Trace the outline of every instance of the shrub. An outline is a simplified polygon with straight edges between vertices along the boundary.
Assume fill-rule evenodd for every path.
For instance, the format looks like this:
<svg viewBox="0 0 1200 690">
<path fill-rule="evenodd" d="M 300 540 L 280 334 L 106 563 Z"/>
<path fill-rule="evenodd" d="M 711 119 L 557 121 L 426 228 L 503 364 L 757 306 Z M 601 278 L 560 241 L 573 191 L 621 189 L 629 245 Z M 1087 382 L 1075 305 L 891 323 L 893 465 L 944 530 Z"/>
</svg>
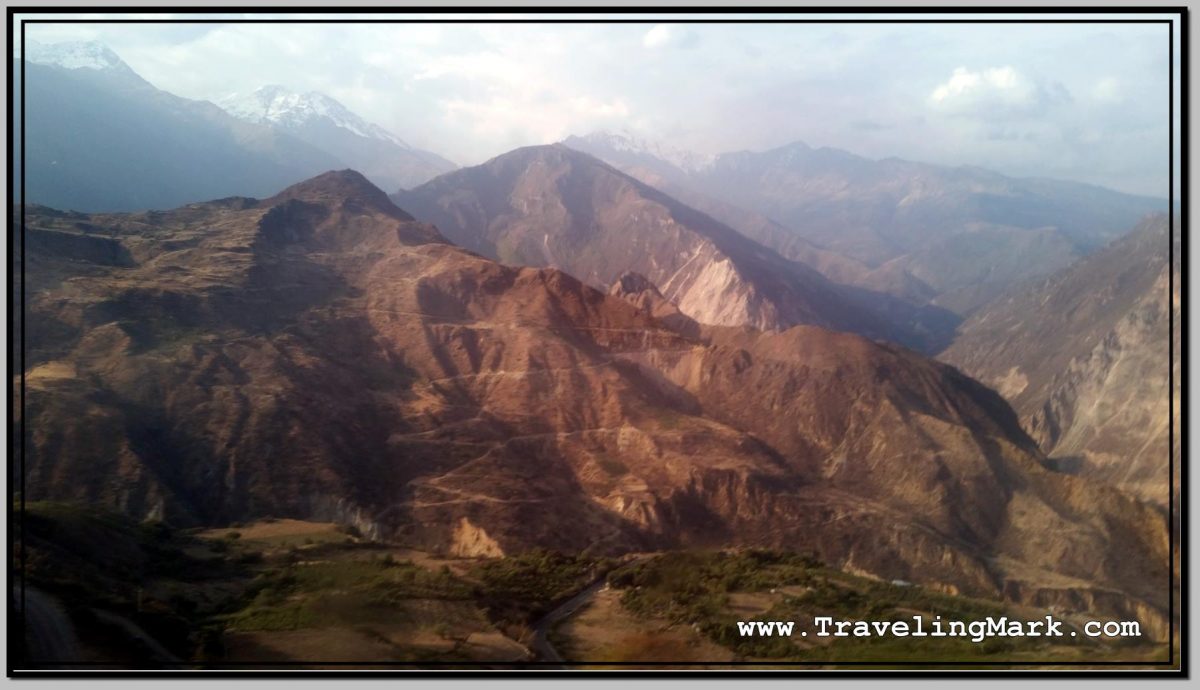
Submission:
<svg viewBox="0 0 1200 690">
<path fill-rule="evenodd" d="M 506 623 L 525 624 L 544 614 L 592 580 L 597 569 L 598 562 L 582 556 L 570 556 L 543 550 L 536 550 L 481 564 L 472 570 L 472 575 L 481 582 L 481 595 L 493 618 Z"/>
</svg>

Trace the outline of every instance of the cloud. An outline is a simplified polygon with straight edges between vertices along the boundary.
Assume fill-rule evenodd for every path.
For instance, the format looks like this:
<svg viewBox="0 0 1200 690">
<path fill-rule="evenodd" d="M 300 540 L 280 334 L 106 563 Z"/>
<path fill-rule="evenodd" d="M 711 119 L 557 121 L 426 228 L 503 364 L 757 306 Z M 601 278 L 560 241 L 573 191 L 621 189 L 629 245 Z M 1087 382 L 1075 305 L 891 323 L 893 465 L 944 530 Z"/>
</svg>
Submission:
<svg viewBox="0 0 1200 690">
<path fill-rule="evenodd" d="M 615 127 L 627 122 L 631 114 L 629 106 L 622 99 L 598 100 L 585 95 L 562 99 L 550 98 L 531 107 L 529 99 L 498 94 L 486 100 L 449 99 L 441 103 L 444 119 L 472 135 L 500 143 L 501 149 L 509 149 L 534 143 L 549 143 L 563 139 L 575 132 Z M 587 130 L 579 130 L 580 122 L 588 122 Z"/>
<path fill-rule="evenodd" d="M 1010 66 L 1002 66 L 973 71 L 965 67 L 956 67 L 948 80 L 938 85 L 928 97 L 934 106 L 947 111 L 989 117 L 1006 117 L 1023 114 L 1041 114 L 1048 108 L 1070 101 L 1070 94 L 1062 84 L 1057 82 L 1047 84 L 1031 79 Z"/>
<path fill-rule="evenodd" d="M 1098 102 L 1108 104 L 1124 102 L 1125 98 L 1123 86 L 1118 79 L 1110 77 L 1105 77 L 1096 82 L 1091 91 L 1091 95 L 1092 99 Z"/>
<path fill-rule="evenodd" d="M 950 79 L 937 87 L 931 95 L 933 101 L 942 102 L 953 99 L 973 96 L 985 91 L 993 91 L 1014 93 L 1020 80 L 1015 70 L 1010 67 L 993 68 L 978 72 L 972 72 L 963 66 L 955 69 Z"/>
<path fill-rule="evenodd" d="M 668 47 L 673 47 L 690 49 L 696 47 L 700 41 L 697 33 L 691 30 L 682 30 L 676 25 L 658 24 L 645 33 L 642 40 L 643 46 L 652 49 Z"/>
<path fill-rule="evenodd" d="M 664 46 L 670 42 L 672 38 L 672 29 L 669 25 L 659 24 L 650 29 L 643 37 L 643 45 L 648 48 L 656 48 Z"/>
</svg>

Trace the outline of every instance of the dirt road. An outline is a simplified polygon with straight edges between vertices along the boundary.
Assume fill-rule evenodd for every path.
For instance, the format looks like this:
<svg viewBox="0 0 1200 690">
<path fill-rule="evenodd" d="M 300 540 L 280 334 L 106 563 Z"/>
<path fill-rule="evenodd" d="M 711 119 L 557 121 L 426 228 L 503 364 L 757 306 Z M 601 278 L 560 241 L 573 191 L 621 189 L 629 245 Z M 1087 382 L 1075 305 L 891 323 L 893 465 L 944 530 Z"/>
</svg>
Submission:
<svg viewBox="0 0 1200 690">
<path fill-rule="evenodd" d="M 547 668 L 564 668 L 564 660 L 548 639 L 548 634 L 557 623 L 572 615 L 590 601 L 605 585 L 605 577 L 601 577 L 547 614 L 534 625 L 534 636 L 529 647 L 536 653 L 538 659 L 544 662 L 552 662 L 561 666 L 541 666 Z"/>
</svg>

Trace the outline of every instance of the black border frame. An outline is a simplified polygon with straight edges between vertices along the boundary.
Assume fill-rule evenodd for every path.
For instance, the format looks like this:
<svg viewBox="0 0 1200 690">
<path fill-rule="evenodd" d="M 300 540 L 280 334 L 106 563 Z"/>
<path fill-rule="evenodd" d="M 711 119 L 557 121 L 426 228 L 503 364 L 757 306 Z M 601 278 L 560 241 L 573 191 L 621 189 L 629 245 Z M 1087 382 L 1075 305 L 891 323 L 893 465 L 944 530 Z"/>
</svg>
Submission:
<svg viewBox="0 0 1200 690">
<path fill-rule="evenodd" d="M 25 25 L 43 23 L 137 24 L 202 23 L 230 24 L 545 23 L 568 24 L 615 23 L 652 24 L 662 16 L 695 15 L 679 23 L 944 24 L 982 23 L 1009 24 L 1167 24 L 1169 39 L 1169 263 L 1174 261 L 1173 231 L 1178 203 L 1180 226 L 1180 290 L 1187 299 L 1188 141 L 1188 6 L 1058 7 L 973 6 L 887 7 L 762 7 L 632 7 L 583 5 L 576 7 L 257 7 L 253 6 L 143 7 L 7 6 L 5 19 L 11 46 L 16 15 L 33 15 L 171 12 L 186 15 L 232 14 L 241 18 L 103 19 L 47 19 L 41 16 L 20 20 L 20 127 L 14 132 L 14 57 L 10 55 L 7 68 L 8 202 L 10 232 L 20 207 L 21 332 L 19 389 L 14 391 L 12 369 L 15 364 L 11 315 L 8 342 L 8 543 L 8 631 L 6 674 L 11 678 L 134 678 L 224 677 L 229 678 L 330 677 L 465 677 L 495 675 L 502 677 L 694 677 L 698 674 L 717 677 L 986 677 L 1009 671 L 1028 677 L 1086 677 L 1098 675 L 1167 678 L 1189 677 L 1184 641 L 1187 636 L 1187 550 L 1180 541 L 1187 526 L 1185 417 L 1180 418 L 1180 506 L 1177 530 L 1175 507 L 1175 462 L 1169 465 L 1171 499 L 1168 503 L 1170 549 L 1168 662 L 1036 662 L 681 662 L 677 664 L 632 662 L 525 662 L 510 664 L 491 662 L 277 662 L 270 665 L 297 669 L 267 668 L 261 663 L 224 663 L 211 668 L 199 664 L 176 670 L 159 668 L 112 668 L 102 663 L 75 663 L 79 670 L 59 668 L 43 670 L 19 669 L 14 665 L 14 649 L 24 658 L 24 520 L 18 540 L 13 533 L 14 505 L 13 464 L 19 462 L 21 480 L 20 513 L 24 513 L 25 295 L 24 229 L 25 225 L 24 67 Z M 1175 199 L 1175 24 L 1180 26 L 1180 199 Z M 1168 320 L 1170 448 L 1175 446 L 1174 401 L 1174 318 Z M 14 133 L 20 137 L 20 204 L 14 197 Z M 1181 392 L 1180 411 L 1187 409 L 1186 365 L 1181 356 L 1178 374 Z M 18 562 L 22 604 L 18 612 L 13 596 L 14 562 Z M 1181 348 L 1187 347 L 1187 310 L 1180 314 Z M 297 11 L 327 16 L 283 19 L 268 17 Z M 1109 15 L 1113 18 L 1034 18 L 1038 15 L 1079 15 Z M 20 395 L 20 423 L 14 422 L 13 393 Z M 1178 603 L 1175 596 L 1175 545 L 1180 573 Z M 6 287 L 9 307 L 14 309 L 14 282 L 10 279 Z M 840 18 L 791 18 L 782 15 L 848 15 Z M 5 252 L 11 266 L 15 237 L 9 236 Z M 1167 18 L 1125 18 L 1121 15 L 1174 15 Z M 343 14 L 370 14 L 371 18 L 336 19 Z M 781 15 L 771 18 L 734 18 L 728 15 Z M 564 666 L 608 666 L 604 669 L 560 669 Z M 441 15 L 483 14 L 479 17 L 454 19 Z M 1176 657 L 1176 612 L 1181 643 Z M 1174 270 L 1168 270 L 1170 290 L 1174 292 Z M 310 668 L 314 666 L 346 666 L 346 670 Z M 440 17 L 387 18 L 397 14 Z M 689 671 L 679 666 L 717 666 Z M 859 18 L 865 14 L 894 16 L 887 18 Z M 910 19 L 909 15 L 943 15 L 938 17 Z M 1001 18 L 1018 13 L 1023 19 Z M 501 18 L 518 13 L 524 18 Z"/>
</svg>

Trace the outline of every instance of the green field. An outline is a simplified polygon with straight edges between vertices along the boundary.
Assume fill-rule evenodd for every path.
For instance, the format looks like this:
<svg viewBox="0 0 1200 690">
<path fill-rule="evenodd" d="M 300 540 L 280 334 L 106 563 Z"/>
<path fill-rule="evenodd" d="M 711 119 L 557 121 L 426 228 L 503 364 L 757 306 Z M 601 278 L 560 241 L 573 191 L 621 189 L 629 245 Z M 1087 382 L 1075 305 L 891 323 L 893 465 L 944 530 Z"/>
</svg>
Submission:
<svg viewBox="0 0 1200 690">
<path fill-rule="evenodd" d="M 29 503 L 24 512 L 26 584 L 53 597 L 68 614 L 87 661 L 220 666 L 223 661 L 260 662 L 309 660 L 316 656 L 362 661 L 413 660 L 522 662 L 533 658 L 529 648 L 534 622 L 599 578 L 607 578 L 606 605 L 591 617 L 621 625 L 624 637 L 608 645 L 620 658 L 635 658 L 641 648 L 661 659 L 676 650 L 742 661 L 826 663 L 962 662 L 1158 660 L 1167 654 L 1154 645 L 1075 639 L 998 638 L 977 644 L 961 638 L 815 637 L 814 616 L 831 616 L 838 620 L 910 620 L 915 615 L 969 621 L 991 616 L 1032 617 L 1035 612 L 1012 609 L 997 601 L 953 596 L 906 584 L 892 584 L 835 570 L 808 555 L 762 550 L 668 552 L 619 561 L 535 550 L 498 559 L 457 559 L 367 540 L 350 527 L 293 520 L 270 520 L 203 531 L 182 531 L 161 523 L 137 523 L 118 515 L 62 503 Z M 797 621 L 797 633 L 789 637 L 742 637 L 737 621 Z M 548 641 L 560 652 L 587 650 L 586 640 L 573 639 L 568 618 L 548 631 Z M 587 634 L 605 636 L 606 622 Z"/>
</svg>

